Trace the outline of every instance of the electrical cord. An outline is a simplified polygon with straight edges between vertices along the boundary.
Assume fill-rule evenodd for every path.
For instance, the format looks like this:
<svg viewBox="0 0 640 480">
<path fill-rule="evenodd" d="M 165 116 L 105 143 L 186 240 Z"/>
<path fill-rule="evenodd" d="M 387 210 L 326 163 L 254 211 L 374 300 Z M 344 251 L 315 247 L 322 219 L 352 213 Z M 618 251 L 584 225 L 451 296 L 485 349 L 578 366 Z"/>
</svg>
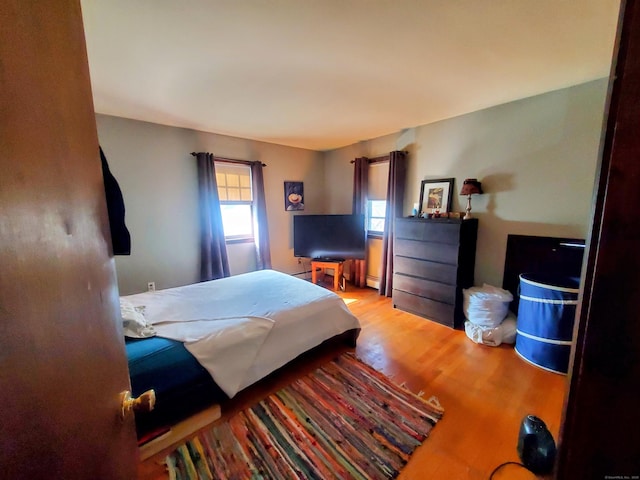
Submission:
<svg viewBox="0 0 640 480">
<path fill-rule="evenodd" d="M 301 264 L 304 271 L 304 273 L 305 279 L 310 280 L 311 280 L 311 275 L 310 277 L 311 269 L 311 262 L 309 262 L 309 270 L 305 265 L 305 261 L 304 259 L 300 259 L 300 264 Z"/>
<path fill-rule="evenodd" d="M 517 465 L 522 467 L 528 470 L 522 463 L 513 461 L 509 461 L 501 464 L 496 467 L 491 473 L 489 477 L 489 480 L 493 480 L 493 478 L 494 474 L 498 472 L 501 468 L 507 465 Z"/>
</svg>

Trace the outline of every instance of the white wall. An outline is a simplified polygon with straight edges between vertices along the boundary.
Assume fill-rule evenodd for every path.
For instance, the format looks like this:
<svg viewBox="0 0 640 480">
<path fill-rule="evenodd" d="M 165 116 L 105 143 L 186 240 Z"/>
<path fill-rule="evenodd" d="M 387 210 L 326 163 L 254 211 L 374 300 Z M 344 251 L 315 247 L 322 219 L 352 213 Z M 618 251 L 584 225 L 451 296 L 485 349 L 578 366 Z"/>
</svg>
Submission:
<svg viewBox="0 0 640 480">
<path fill-rule="evenodd" d="M 96 116 L 99 139 L 113 173 L 122 189 L 126 207 L 126 222 L 132 237 L 132 256 L 116 256 L 116 264 L 120 293 L 129 294 L 146 290 L 147 281 L 155 281 L 158 289 L 199 282 L 199 236 L 196 159 L 189 154 L 195 151 L 207 151 L 223 157 L 262 161 L 268 165 L 264 171 L 264 176 L 273 268 L 289 273 L 301 273 L 302 267 L 293 256 L 292 219 L 294 213 L 284 211 L 284 180 L 304 181 L 305 213 L 321 213 L 325 210 L 324 167 L 321 153 L 249 140 L 102 115 Z M 237 274 L 256 269 L 253 244 L 228 245 L 231 274 Z"/>
<path fill-rule="evenodd" d="M 330 213 L 351 212 L 352 168 L 349 160 L 362 155 L 374 157 L 396 150 L 408 150 L 408 179 L 404 208 L 405 215 L 409 215 L 413 204 L 419 200 L 421 180 L 429 178 L 455 177 L 453 211 L 463 211 L 467 201 L 457 195 L 465 178 L 474 177 L 480 179 L 486 194 L 472 198 L 473 213 L 479 220 L 479 233 L 476 264 L 476 284 L 486 283 L 501 286 L 507 235 L 518 234 L 585 238 L 588 227 L 608 80 L 603 79 L 552 92 L 370 140 L 325 153 L 326 165 L 325 172 L 328 188 L 332 193 L 328 207 Z"/>
<path fill-rule="evenodd" d="M 607 86 L 604 79 L 399 132 L 323 153 L 97 114 L 98 134 L 111 168 L 122 188 L 127 210 L 126 222 L 132 234 L 132 256 L 115 257 L 121 294 L 143 291 L 148 281 L 154 281 L 160 289 L 199 281 L 199 238 L 196 167 L 191 151 L 207 151 L 226 157 L 262 161 L 267 164 L 265 178 L 273 268 L 289 273 L 299 273 L 304 269 L 293 256 L 292 217 L 296 212 L 285 212 L 283 186 L 285 180 L 304 181 L 306 213 L 351 213 L 353 170 L 352 159 L 358 156 L 376 157 L 397 150 L 408 150 L 408 176 L 404 210 L 407 216 L 418 198 L 422 179 L 452 177 L 456 178 L 453 210 L 464 210 L 465 200 L 457 195 L 464 179 L 474 176 L 482 181 L 485 195 L 472 198 L 473 214 L 480 219 L 476 267 L 476 284 L 487 283 L 501 286 L 507 237 L 509 233 L 583 238 L 587 233 Z M 252 244 L 229 245 L 230 264 L 232 275 L 256 269 Z"/>
</svg>

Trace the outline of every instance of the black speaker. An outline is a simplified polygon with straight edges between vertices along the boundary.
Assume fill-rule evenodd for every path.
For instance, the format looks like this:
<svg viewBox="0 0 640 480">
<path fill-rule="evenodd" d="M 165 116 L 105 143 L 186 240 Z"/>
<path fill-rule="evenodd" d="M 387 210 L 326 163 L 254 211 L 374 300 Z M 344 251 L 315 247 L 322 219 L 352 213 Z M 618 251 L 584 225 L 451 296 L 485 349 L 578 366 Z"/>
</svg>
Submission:
<svg viewBox="0 0 640 480">
<path fill-rule="evenodd" d="M 517 448 L 518 454 L 524 466 L 532 472 L 538 475 L 551 473 L 553 469 L 556 453 L 556 446 L 553 437 L 542 420 L 534 415 L 527 415 L 522 421 L 520 428 Z"/>
</svg>

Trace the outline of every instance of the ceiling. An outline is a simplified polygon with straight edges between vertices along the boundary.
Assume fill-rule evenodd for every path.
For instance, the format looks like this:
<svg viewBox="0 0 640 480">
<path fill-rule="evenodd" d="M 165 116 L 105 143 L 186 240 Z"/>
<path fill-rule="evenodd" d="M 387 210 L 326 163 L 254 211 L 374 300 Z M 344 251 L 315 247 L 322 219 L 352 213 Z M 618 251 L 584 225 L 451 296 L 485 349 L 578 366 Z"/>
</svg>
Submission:
<svg viewBox="0 0 640 480">
<path fill-rule="evenodd" d="M 329 150 L 492 106 L 608 76 L 620 0 L 167 0 L 81 0 L 83 12 L 95 110 L 105 114 L 315 150 Z"/>
</svg>

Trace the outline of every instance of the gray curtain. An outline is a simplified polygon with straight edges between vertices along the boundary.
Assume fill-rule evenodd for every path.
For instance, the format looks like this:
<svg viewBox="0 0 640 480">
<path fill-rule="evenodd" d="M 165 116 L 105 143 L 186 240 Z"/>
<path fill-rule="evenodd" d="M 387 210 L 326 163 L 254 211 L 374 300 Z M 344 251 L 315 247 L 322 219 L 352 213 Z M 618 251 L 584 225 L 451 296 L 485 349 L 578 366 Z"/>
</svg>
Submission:
<svg viewBox="0 0 640 480">
<path fill-rule="evenodd" d="M 387 186 L 387 203 L 385 215 L 385 224 L 383 236 L 382 263 L 380 279 L 379 294 L 389 297 L 392 296 L 393 256 L 393 239 L 395 227 L 395 218 L 403 216 L 403 205 L 405 189 L 406 169 L 406 156 L 405 152 L 399 151 L 394 151 L 390 153 L 388 185 Z"/>
<path fill-rule="evenodd" d="M 352 213 L 366 215 L 366 211 L 368 198 L 368 177 L 369 159 L 365 157 L 355 158 L 354 165 L 353 200 Z M 354 260 L 352 264 L 352 283 L 358 287 L 366 287 L 367 262 L 365 253 L 365 260 Z"/>
<path fill-rule="evenodd" d="M 229 267 L 217 186 L 214 161 L 211 153 L 200 152 L 195 154 L 197 161 L 201 230 L 201 282 L 230 276 Z"/>
<path fill-rule="evenodd" d="M 252 189 L 253 193 L 253 209 L 254 237 L 256 252 L 257 269 L 265 269 L 271 269 L 270 243 L 269 236 L 265 195 L 263 175 L 263 166 L 262 162 L 251 162 Z"/>
</svg>

